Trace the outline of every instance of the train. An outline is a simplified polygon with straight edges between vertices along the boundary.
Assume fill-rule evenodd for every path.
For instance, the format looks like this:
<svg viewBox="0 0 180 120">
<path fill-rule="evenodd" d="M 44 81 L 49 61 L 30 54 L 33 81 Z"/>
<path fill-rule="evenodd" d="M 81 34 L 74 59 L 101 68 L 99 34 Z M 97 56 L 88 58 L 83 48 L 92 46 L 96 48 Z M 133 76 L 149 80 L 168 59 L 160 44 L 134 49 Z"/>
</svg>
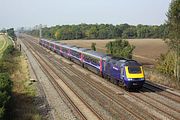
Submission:
<svg viewBox="0 0 180 120">
<path fill-rule="evenodd" d="M 122 57 L 115 57 L 111 55 L 91 50 L 91 49 L 79 47 L 72 45 L 65 44 L 54 41 L 52 41 L 44 39 L 40 39 L 39 42 L 40 45 L 74 62 L 80 65 L 84 68 L 88 68 L 87 69 L 104 78 L 109 80 L 113 83 L 117 85 L 119 85 L 127 89 L 127 90 L 134 89 L 141 89 L 145 81 L 145 77 L 143 68 L 142 64 L 141 64 L 134 60 L 128 59 L 126 59 Z"/>
</svg>

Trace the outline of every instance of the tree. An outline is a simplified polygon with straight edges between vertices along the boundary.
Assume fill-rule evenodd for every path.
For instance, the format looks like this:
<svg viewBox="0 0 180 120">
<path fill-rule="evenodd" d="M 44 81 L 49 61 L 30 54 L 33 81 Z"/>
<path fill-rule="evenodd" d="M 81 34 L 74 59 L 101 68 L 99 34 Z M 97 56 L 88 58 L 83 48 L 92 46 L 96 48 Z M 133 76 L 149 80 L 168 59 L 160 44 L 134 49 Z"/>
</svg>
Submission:
<svg viewBox="0 0 180 120">
<path fill-rule="evenodd" d="M 91 45 L 91 49 L 95 51 L 96 51 L 96 43 L 93 42 Z"/>
<path fill-rule="evenodd" d="M 113 41 L 112 41 L 106 44 L 107 52 L 108 54 L 112 54 L 114 56 L 121 57 L 130 58 L 131 60 L 132 56 L 132 53 L 135 48 L 135 46 L 130 45 L 128 41 L 120 39 L 117 40 Z"/>
<path fill-rule="evenodd" d="M 16 40 L 16 36 L 14 32 L 14 28 L 11 28 L 7 30 L 8 36 L 9 34 L 10 38 L 11 36 L 14 41 Z"/>
<path fill-rule="evenodd" d="M 169 10 L 167 14 L 168 20 L 166 22 L 168 26 L 169 35 L 168 36 L 169 40 L 166 40 L 170 47 L 170 49 L 176 53 L 175 56 L 174 65 L 175 63 L 174 71 L 174 75 L 178 80 L 179 82 L 180 80 L 180 0 L 172 0 L 171 4 L 170 5 Z"/>
</svg>

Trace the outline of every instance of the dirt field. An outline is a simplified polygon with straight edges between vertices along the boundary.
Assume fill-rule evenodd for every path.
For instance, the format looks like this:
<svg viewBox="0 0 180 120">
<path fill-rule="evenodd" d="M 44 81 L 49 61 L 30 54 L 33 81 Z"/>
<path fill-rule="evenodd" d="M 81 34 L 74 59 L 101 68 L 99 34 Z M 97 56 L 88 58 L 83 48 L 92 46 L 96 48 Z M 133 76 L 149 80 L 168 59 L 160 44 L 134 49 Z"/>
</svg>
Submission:
<svg viewBox="0 0 180 120">
<path fill-rule="evenodd" d="M 154 64 L 156 59 L 161 55 L 159 54 L 166 53 L 168 49 L 168 48 L 166 44 L 161 40 L 163 39 L 128 39 L 129 43 L 136 46 L 136 47 L 133 54 L 133 59 L 137 60 L 142 63 L 145 64 Z M 82 47 L 90 48 L 92 42 L 95 42 L 96 44 L 97 51 L 106 52 L 105 44 L 109 42 L 109 41 L 113 41 L 113 39 L 108 39 L 106 40 L 68 40 L 62 41 L 60 42 L 69 44 L 73 45 L 76 45 Z"/>
</svg>

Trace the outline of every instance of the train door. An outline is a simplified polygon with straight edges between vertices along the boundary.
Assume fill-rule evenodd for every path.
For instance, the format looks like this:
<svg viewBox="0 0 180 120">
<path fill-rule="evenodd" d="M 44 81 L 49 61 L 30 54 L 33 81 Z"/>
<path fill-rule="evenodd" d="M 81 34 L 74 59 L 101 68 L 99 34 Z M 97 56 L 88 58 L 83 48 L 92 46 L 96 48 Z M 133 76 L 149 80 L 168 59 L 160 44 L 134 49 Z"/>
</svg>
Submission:
<svg viewBox="0 0 180 120">
<path fill-rule="evenodd" d="M 122 65 L 120 68 L 120 79 L 123 80 L 124 80 L 124 69 Z"/>
<path fill-rule="evenodd" d="M 111 67 L 111 64 L 108 62 L 106 62 L 106 68 L 105 66 L 106 73 L 109 77 L 110 75 L 110 73 L 111 69 L 110 71 Z"/>
</svg>

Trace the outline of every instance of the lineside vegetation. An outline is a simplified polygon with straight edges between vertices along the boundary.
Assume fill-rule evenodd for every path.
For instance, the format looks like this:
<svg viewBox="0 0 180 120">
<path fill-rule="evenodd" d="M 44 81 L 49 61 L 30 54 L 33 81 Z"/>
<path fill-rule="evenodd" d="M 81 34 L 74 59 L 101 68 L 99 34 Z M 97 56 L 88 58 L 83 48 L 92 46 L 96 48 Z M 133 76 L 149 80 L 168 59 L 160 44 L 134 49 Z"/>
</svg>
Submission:
<svg viewBox="0 0 180 120">
<path fill-rule="evenodd" d="M 169 34 L 167 36 L 168 39 L 165 39 L 165 40 L 169 47 L 169 51 L 165 55 L 161 55 L 161 57 L 159 58 L 157 66 L 156 65 L 157 70 L 164 74 L 168 75 L 173 78 L 179 82 L 180 82 L 180 0 L 172 0 L 171 4 L 170 5 L 169 10 L 167 14 L 168 19 L 166 23 L 167 23 Z"/>
</svg>

